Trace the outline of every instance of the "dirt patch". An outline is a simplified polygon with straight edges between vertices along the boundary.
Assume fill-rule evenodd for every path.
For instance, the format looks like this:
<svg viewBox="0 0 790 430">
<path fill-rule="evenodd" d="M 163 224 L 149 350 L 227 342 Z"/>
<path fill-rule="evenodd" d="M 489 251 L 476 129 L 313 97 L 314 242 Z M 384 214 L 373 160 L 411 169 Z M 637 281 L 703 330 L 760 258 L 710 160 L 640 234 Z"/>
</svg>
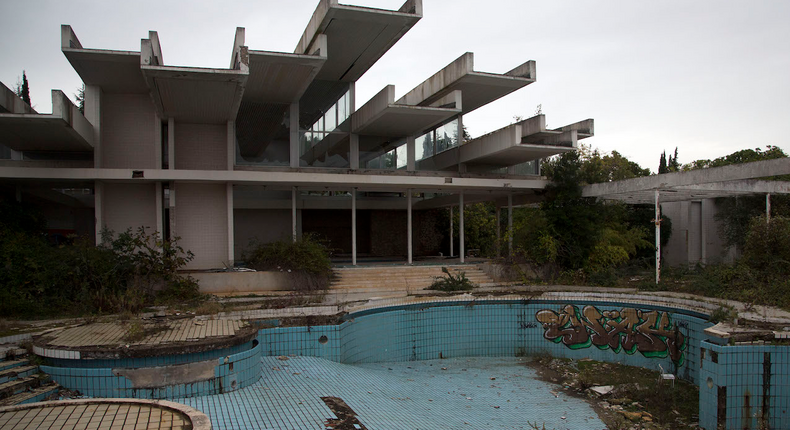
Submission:
<svg viewBox="0 0 790 430">
<path fill-rule="evenodd" d="M 327 429 L 340 430 L 367 430 L 367 428 L 358 420 L 355 412 L 341 399 L 337 397 L 320 397 L 338 418 L 329 418 L 325 423 Z"/>
<path fill-rule="evenodd" d="M 343 317 L 346 313 L 345 312 L 332 315 L 310 315 L 295 317 L 280 318 L 278 321 L 280 327 L 318 326 L 335 325 L 340 325 L 343 321 Z"/>
<path fill-rule="evenodd" d="M 587 399 L 600 418 L 610 430 L 650 429 L 663 430 L 686 429 L 698 429 L 698 406 L 699 392 L 697 386 L 682 380 L 676 380 L 673 386 L 671 381 L 659 381 L 659 373 L 642 368 L 594 361 L 586 359 L 580 360 L 559 359 L 545 356 L 534 358 L 528 365 L 534 368 L 541 380 L 557 384 L 557 389 L 551 393 L 558 397 L 560 391 L 571 396 Z M 611 386 L 611 390 L 601 389 L 605 394 L 598 394 L 590 388 Z"/>
</svg>

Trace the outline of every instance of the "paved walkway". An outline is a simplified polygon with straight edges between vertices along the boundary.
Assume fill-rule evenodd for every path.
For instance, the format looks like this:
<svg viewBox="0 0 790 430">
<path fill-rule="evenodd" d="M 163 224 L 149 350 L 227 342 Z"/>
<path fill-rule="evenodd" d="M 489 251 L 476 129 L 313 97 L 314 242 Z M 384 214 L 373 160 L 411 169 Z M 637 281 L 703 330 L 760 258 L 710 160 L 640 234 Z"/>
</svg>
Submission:
<svg viewBox="0 0 790 430">
<path fill-rule="evenodd" d="M 7 430 L 38 430 L 57 429 L 72 430 L 82 429 L 105 430 L 186 430 L 193 429 L 190 419 L 184 414 L 155 405 L 127 403 L 127 404 L 100 403 L 98 404 L 65 404 L 61 406 L 41 407 L 34 407 L 5 412 L 0 412 L 0 429 Z"/>
<path fill-rule="evenodd" d="M 263 377 L 253 386 L 226 394 L 173 400 L 200 410 L 209 416 L 214 429 L 327 429 L 327 420 L 337 418 L 323 398 L 339 398 L 354 412 L 347 423 L 357 423 L 362 430 L 421 429 L 531 429 L 528 422 L 551 429 L 605 429 L 604 425 L 586 401 L 566 396 L 554 386 L 535 379 L 535 372 L 520 358 L 471 358 L 371 364 L 355 366 L 309 357 L 263 357 Z"/>
</svg>

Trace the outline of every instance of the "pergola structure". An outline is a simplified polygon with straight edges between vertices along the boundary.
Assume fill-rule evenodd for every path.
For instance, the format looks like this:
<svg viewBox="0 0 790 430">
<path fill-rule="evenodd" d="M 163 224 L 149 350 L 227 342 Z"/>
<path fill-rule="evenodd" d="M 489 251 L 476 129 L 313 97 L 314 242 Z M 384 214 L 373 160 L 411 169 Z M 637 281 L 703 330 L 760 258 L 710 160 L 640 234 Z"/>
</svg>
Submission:
<svg viewBox="0 0 790 430">
<path fill-rule="evenodd" d="M 768 178 L 790 174 L 790 158 L 781 158 L 734 165 L 662 174 L 605 183 L 590 184 L 584 187 L 582 193 L 583 197 L 595 197 L 600 199 L 619 201 L 629 204 L 653 204 L 655 209 L 656 271 L 656 284 L 660 279 L 660 230 L 661 226 L 660 211 L 660 203 L 698 200 L 714 198 L 761 194 L 766 196 L 766 215 L 770 219 L 770 194 L 790 194 L 790 181 L 765 180 Z"/>
</svg>

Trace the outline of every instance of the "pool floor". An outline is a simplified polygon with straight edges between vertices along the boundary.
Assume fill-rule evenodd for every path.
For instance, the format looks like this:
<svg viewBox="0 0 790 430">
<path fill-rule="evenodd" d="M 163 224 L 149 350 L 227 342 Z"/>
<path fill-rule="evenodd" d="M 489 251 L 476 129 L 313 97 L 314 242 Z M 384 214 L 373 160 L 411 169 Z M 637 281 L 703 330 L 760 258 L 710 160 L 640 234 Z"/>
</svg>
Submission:
<svg viewBox="0 0 790 430">
<path fill-rule="evenodd" d="M 607 428 L 585 400 L 564 395 L 557 386 L 538 380 L 533 369 L 527 366 L 524 358 L 470 358 L 349 365 L 311 357 L 288 357 L 286 361 L 276 357 L 262 357 L 263 377 L 253 385 L 230 393 L 200 397 L 173 399 L 202 411 L 210 417 L 213 429 L 327 429 L 327 420 L 337 418 L 322 397 L 340 398 L 356 415 L 356 420 L 346 422 L 358 423 L 359 428 L 371 430 L 414 429 L 532 429 L 528 422 L 550 429 L 586 430 Z"/>
</svg>

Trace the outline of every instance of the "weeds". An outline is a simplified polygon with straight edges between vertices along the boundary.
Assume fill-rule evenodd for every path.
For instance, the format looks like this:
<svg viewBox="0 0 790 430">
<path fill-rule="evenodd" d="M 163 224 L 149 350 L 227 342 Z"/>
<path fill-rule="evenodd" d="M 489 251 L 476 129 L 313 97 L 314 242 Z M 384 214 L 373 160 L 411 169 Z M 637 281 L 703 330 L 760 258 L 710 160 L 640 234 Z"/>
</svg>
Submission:
<svg viewBox="0 0 790 430">
<path fill-rule="evenodd" d="M 445 273 L 445 277 L 436 277 L 429 289 L 448 292 L 472 290 L 475 286 L 473 282 L 466 278 L 465 272 L 461 272 L 454 276 L 446 267 L 442 267 L 442 272 Z"/>
</svg>

